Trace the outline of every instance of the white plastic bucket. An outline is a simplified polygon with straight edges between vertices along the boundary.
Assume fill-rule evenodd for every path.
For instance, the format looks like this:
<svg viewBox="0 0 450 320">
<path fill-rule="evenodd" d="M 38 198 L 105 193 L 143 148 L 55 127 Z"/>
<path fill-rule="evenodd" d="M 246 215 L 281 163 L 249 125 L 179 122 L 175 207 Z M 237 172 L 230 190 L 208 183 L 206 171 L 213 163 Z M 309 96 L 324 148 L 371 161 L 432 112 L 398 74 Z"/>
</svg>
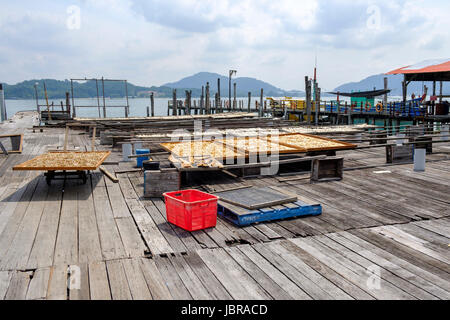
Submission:
<svg viewBox="0 0 450 320">
<path fill-rule="evenodd" d="M 128 156 L 132 155 L 132 144 L 128 143 L 124 143 L 123 145 L 122 143 L 122 147 L 123 161 L 125 162 L 129 162 L 133 160 L 128 157 Z"/>
<path fill-rule="evenodd" d="M 414 152 L 414 171 L 418 172 L 422 172 L 425 171 L 426 155 L 426 149 L 415 149 Z"/>
</svg>

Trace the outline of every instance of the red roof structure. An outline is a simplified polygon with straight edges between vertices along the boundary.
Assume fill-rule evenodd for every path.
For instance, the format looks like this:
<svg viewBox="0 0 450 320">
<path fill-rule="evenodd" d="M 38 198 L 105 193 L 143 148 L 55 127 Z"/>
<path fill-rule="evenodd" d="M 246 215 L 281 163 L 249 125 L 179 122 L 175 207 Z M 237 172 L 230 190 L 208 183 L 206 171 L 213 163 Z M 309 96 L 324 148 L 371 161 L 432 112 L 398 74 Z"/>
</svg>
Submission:
<svg viewBox="0 0 450 320">
<path fill-rule="evenodd" d="M 441 59 L 437 60 L 427 60 L 417 64 L 404 67 L 391 71 L 387 73 L 388 75 L 397 74 L 405 74 L 405 81 L 450 81 L 450 59 Z"/>
</svg>

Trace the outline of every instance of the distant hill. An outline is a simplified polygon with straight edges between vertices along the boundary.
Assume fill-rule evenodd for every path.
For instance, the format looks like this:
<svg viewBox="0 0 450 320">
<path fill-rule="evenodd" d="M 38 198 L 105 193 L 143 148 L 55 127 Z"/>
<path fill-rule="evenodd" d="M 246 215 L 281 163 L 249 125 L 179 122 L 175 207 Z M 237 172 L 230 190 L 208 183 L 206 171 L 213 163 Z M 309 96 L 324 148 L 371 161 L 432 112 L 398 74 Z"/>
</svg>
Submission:
<svg viewBox="0 0 450 320">
<path fill-rule="evenodd" d="M 224 97 L 228 97 L 229 93 L 229 77 L 215 73 L 201 72 L 194 75 L 186 77 L 176 82 L 168 83 L 162 86 L 177 89 L 182 88 L 193 88 L 201 91 L 202 86 L 206 87 L 206 83 L 209 82 L 211 94 L 212 98 L 217 91 L 217 82 L 220 78 L 221 96 Z M 242 97 L 246 97 L 250 91 L 253 96 L 259 96 L 261 88 L 264 90 L 264 96 L 301 96 L 305 93 L 301 91 L 289 91 L 278 88 L 266 82 L 254 78 L 244 77 L 233 77 L 231 86 L 233 96 L 233 83 L 236 83 L 237 96 Z"/>
<path fill-rule="evenodd" d="M 150 92 L 154 92 L 156 97 L 171 98 L 173 89 L 177 89 L 177 97 L 185 97 L 185 90 L 192 90 L 192 97 L 198 98 L 201 94 L 201 89 L 208 81 L 210 84 L 210 94 L 212 100 L 217 90 L 217 79 L 221 78 L 221 94 L 222 98 L 228 97 L 228 78 L 214 73 L 202 72 L 173 83 L 169 83 L 160 87 L 154 86 L 150 87 L 138 86 L 128 82 L 128 96 L 133 97 L 148 97 Z M 45 82 L 49 99 L 65 99 L 65 92 L 71 92 L 70 80 L 39 79 L 41 80 L 29 80 L 18 83 L 14 85 L 4 84 L 5 99 L 35 99 L 35 90 L 34 85 L 37 84 L 38 94 L 40 99 L 44 99 L 44 89 L 43 84 Z M 260 95 L 261 88 L 264 88 L 264 96 L 301 96 L 305 94 L 300 91 L 285 91 L 267 83 L 253 78 L 242 77 L 232 79 L 237 85 L 237 95 L 240 97 L 246 97 L 250 91 L 253 97 Z M 75 98 L 92 98 L 97 96 L 97 85 L 95 81 L 87 81 L 73 82 Z M 105 96 L 115 98 L 126 96 L 124 82 L 105 82 Z M 100 80 L 99 83 L 99 95 L 102 96 L 102 88 Z"/>
<path fill-rule="evenodd" d="M 69 80 L 40 79 L 41 80 L 29 80 L 18 83 L 14 85 L 5 84 L 4 89 L 6 99 L 35 99 L 35 85 L 36 83 L 39 98 L 43 99 L 45 97 L 44 92 L 44 82 L 45 82 L 49 99 L 64 99 L 66 92 L 71 92 L 71 85 Z M 89 98 L 97 96 L 97 85 L 95 81 L 75 82 L 74 80 L 73 85 L 74 96 L 78 98 Z M 116 82 L 105 82 L 105 96 L 110 97 L 125 97 L 125 87 L 124 83 Z M 153 90 L 151 88 L 136 86 L 128 82 L 128 96 L 138 96 L 142 92 Z M 102 96 L 102 88 L 100 80 L 98 83 L 99 95 Z M 171 88 L 166 88 L 167 93 L 171 92 Z M 156 91 L 156 86 L 152 88 Z"/>
<path fill-rule="evenodd" d="M 378 74 L 366 78 L 358 82 L 352 82 L 344 84 L 334 89 L 334 91 L 346 92 L 359 91 L 366 91 L 375 89 L 384 89 L 384 77 L 388 77 L 388 88 L 392 90 L 389 95 L 392 96 L 402 96 L 402 87 L 403 75 L 392 75 Z M 432 92 L 432 82 L 426 82 L 424 83 L 420 82 L 411 82 L 408 86 L 408 97 L 413 93 L 417 96 L 422 94 L 423 90 L 423 85 L 425 85 L 429 88 L 428 91 L 429 96 Z M 446 87 L 444 83 L 443 92 L 445 94 L 450 94 L 450 86 Z M 437 93 L 439 93 L 439 84 L 437 84 Z"/>
</svg>

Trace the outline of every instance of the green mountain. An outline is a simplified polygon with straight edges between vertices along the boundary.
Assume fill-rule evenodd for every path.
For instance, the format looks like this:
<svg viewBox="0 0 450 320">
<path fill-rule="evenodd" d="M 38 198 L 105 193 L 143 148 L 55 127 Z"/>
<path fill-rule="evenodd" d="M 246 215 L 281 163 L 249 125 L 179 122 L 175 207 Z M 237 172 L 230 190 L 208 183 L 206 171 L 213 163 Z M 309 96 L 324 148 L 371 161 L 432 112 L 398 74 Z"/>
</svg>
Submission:
<svg viewBox="0 0 450 320">
<path fill-rule="evenodd" d="M 303 96 L 304 92 L 295 90 L 287 91 L 276 87 L 266 82 L 254 78 L 244 77 L 238 77 L 236 78 L 232 78 L 232 96 L 233 94 L 233 84 L 236 83 L 236 88 L 237 96 L 242 97 L 246 97 L 250 91 L 252 96 L 256 97 L 260 96 L 261 87 L 264 91 L 264 96 L 273 96 L 277 97 L 282 96 Z M 225 76 L 215 73 L 202 72 L 186 77 L 176 82 L 164 84 L 165 87 L 176 88 L 194 88 L 201 91 L 202 86 L 206 87 L 206 83 L 209 82 L 211 95 L 213 98 L 218 86 L 218 79 L 220 79 L 221 95 L 223 97 L 228 97 L 229 93 L 229 78 Z"/>
<path fill-rule="evenodd" d="M 14 85 L 4 85 L 5 99 L 35 99 L 35 84 L 40 99 L 45 98 L 44 89 L 44 81 L 46 86 L 49 99 L 65 99 L 65 93 L 69 92 L 71 96 L 71 83 L 68 79 L 63 81 L 51 79 L 43 79 L 39 80 L 30 80 L 21 82 Z M 73 95 L 77 98 L 88 98 L 97 97 L 97 84 L 99 96 L 102 97 L 103 90 L 101 81 L 92 81 L 73 82 Z M 172 97 L 172 89 L 165 87 L 146 87 L 138 86 L 127 83 L 128 96 L 132 97 L 145 96 L 149 96 L 149 91 L 154 91 L 157 97 Z M 125 82 L 112 82 L 106 81 L 104 84 L 105 97 L 117 98 L 117 97 L 126 97 Z"/>
<path fill-rule="evenodd" d="M 158 87 L 154 86 L 150 87 L 137 86 L 128 82 L 128 97 L 148 97 L 151 91 L 155 93 L 155 97 L 166 98 L 171 98 L 173 89 L 177 89 L 177 94 L 178 98 L 185 97 L 185 90 L 192 90 L 192 97 L 198 98 L 201 94 L 201 89 L 208 81 L 210 84 L 210 97 L 214 100 L 214 96 L 217 91 L 217 79 L 221 78 L 221 94 L 222 98 L 228 97 L 228 78 L 214 73 L 201 72 L 192 76 L 184 78 L 179 81 Z M 35 99 L 35 84 L 40 99 L 44 99 L 44 81 L 46 86 L 49 99 L 65 99 L 65 93 L 69 92 L 72 97 L 70 80 L 40 79 L 42 80 L 28 80 L 12 85 L 5 84 L 4 89 L 6 99 Z M 288 91 L 277 88 L 265 82 L 252 78 L 241 77 L 232 80 L 237 84 L 237 95 L 240 97 L 246 97 L 249 91 L 254 98 L 260 95 L 260 89 L 263 88 L 265 96 L 301 96 L 305 94 L 300 91 Z M 97 97 L 97 84 L 99 96 L 102 97 L 103 90 L 101 81 L 97 81 L 89 81 L 73 82 L 73 94 L 75 98 L 92 98 Z M 117 98 L 126 96 L 125 86 L 123 82 L 110 82 L 106 81 L 104 84 L 105 97 Z"/>
</svg>

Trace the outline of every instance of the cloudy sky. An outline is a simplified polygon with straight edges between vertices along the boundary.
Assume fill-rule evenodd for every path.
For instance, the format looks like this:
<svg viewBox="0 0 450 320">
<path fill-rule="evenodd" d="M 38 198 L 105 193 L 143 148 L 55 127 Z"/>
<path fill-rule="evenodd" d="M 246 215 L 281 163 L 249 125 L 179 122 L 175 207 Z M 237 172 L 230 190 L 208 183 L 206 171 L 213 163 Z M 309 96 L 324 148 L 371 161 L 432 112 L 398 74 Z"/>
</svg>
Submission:
<svg viewBox="0 0 450 320">
<path fill-rule="evenodd" d="M 37 78 L 53 78 L 60 79 L 86 77 L 122 78 L 139 85 L 161 85 L 201 71 L 215 72 L 226 75 L 230 68 L 238 69 L 238 76 L 254 77 L 285 89 L 304 89 L 304 75 L 312 75 L 317 54 L 319 82 L 324 89 L 331 89 L 345 82 L 358 81 L 367 76 L 385 72 L 395 68 L 429 59 L 450 57 L 450 1 L 390 0 L 373 1 L 363 0 L 122 0 L 100 0 L 20 1 L 0 0 L 0 81 L 12 84 L 23 80 Z"/>
</svg>

